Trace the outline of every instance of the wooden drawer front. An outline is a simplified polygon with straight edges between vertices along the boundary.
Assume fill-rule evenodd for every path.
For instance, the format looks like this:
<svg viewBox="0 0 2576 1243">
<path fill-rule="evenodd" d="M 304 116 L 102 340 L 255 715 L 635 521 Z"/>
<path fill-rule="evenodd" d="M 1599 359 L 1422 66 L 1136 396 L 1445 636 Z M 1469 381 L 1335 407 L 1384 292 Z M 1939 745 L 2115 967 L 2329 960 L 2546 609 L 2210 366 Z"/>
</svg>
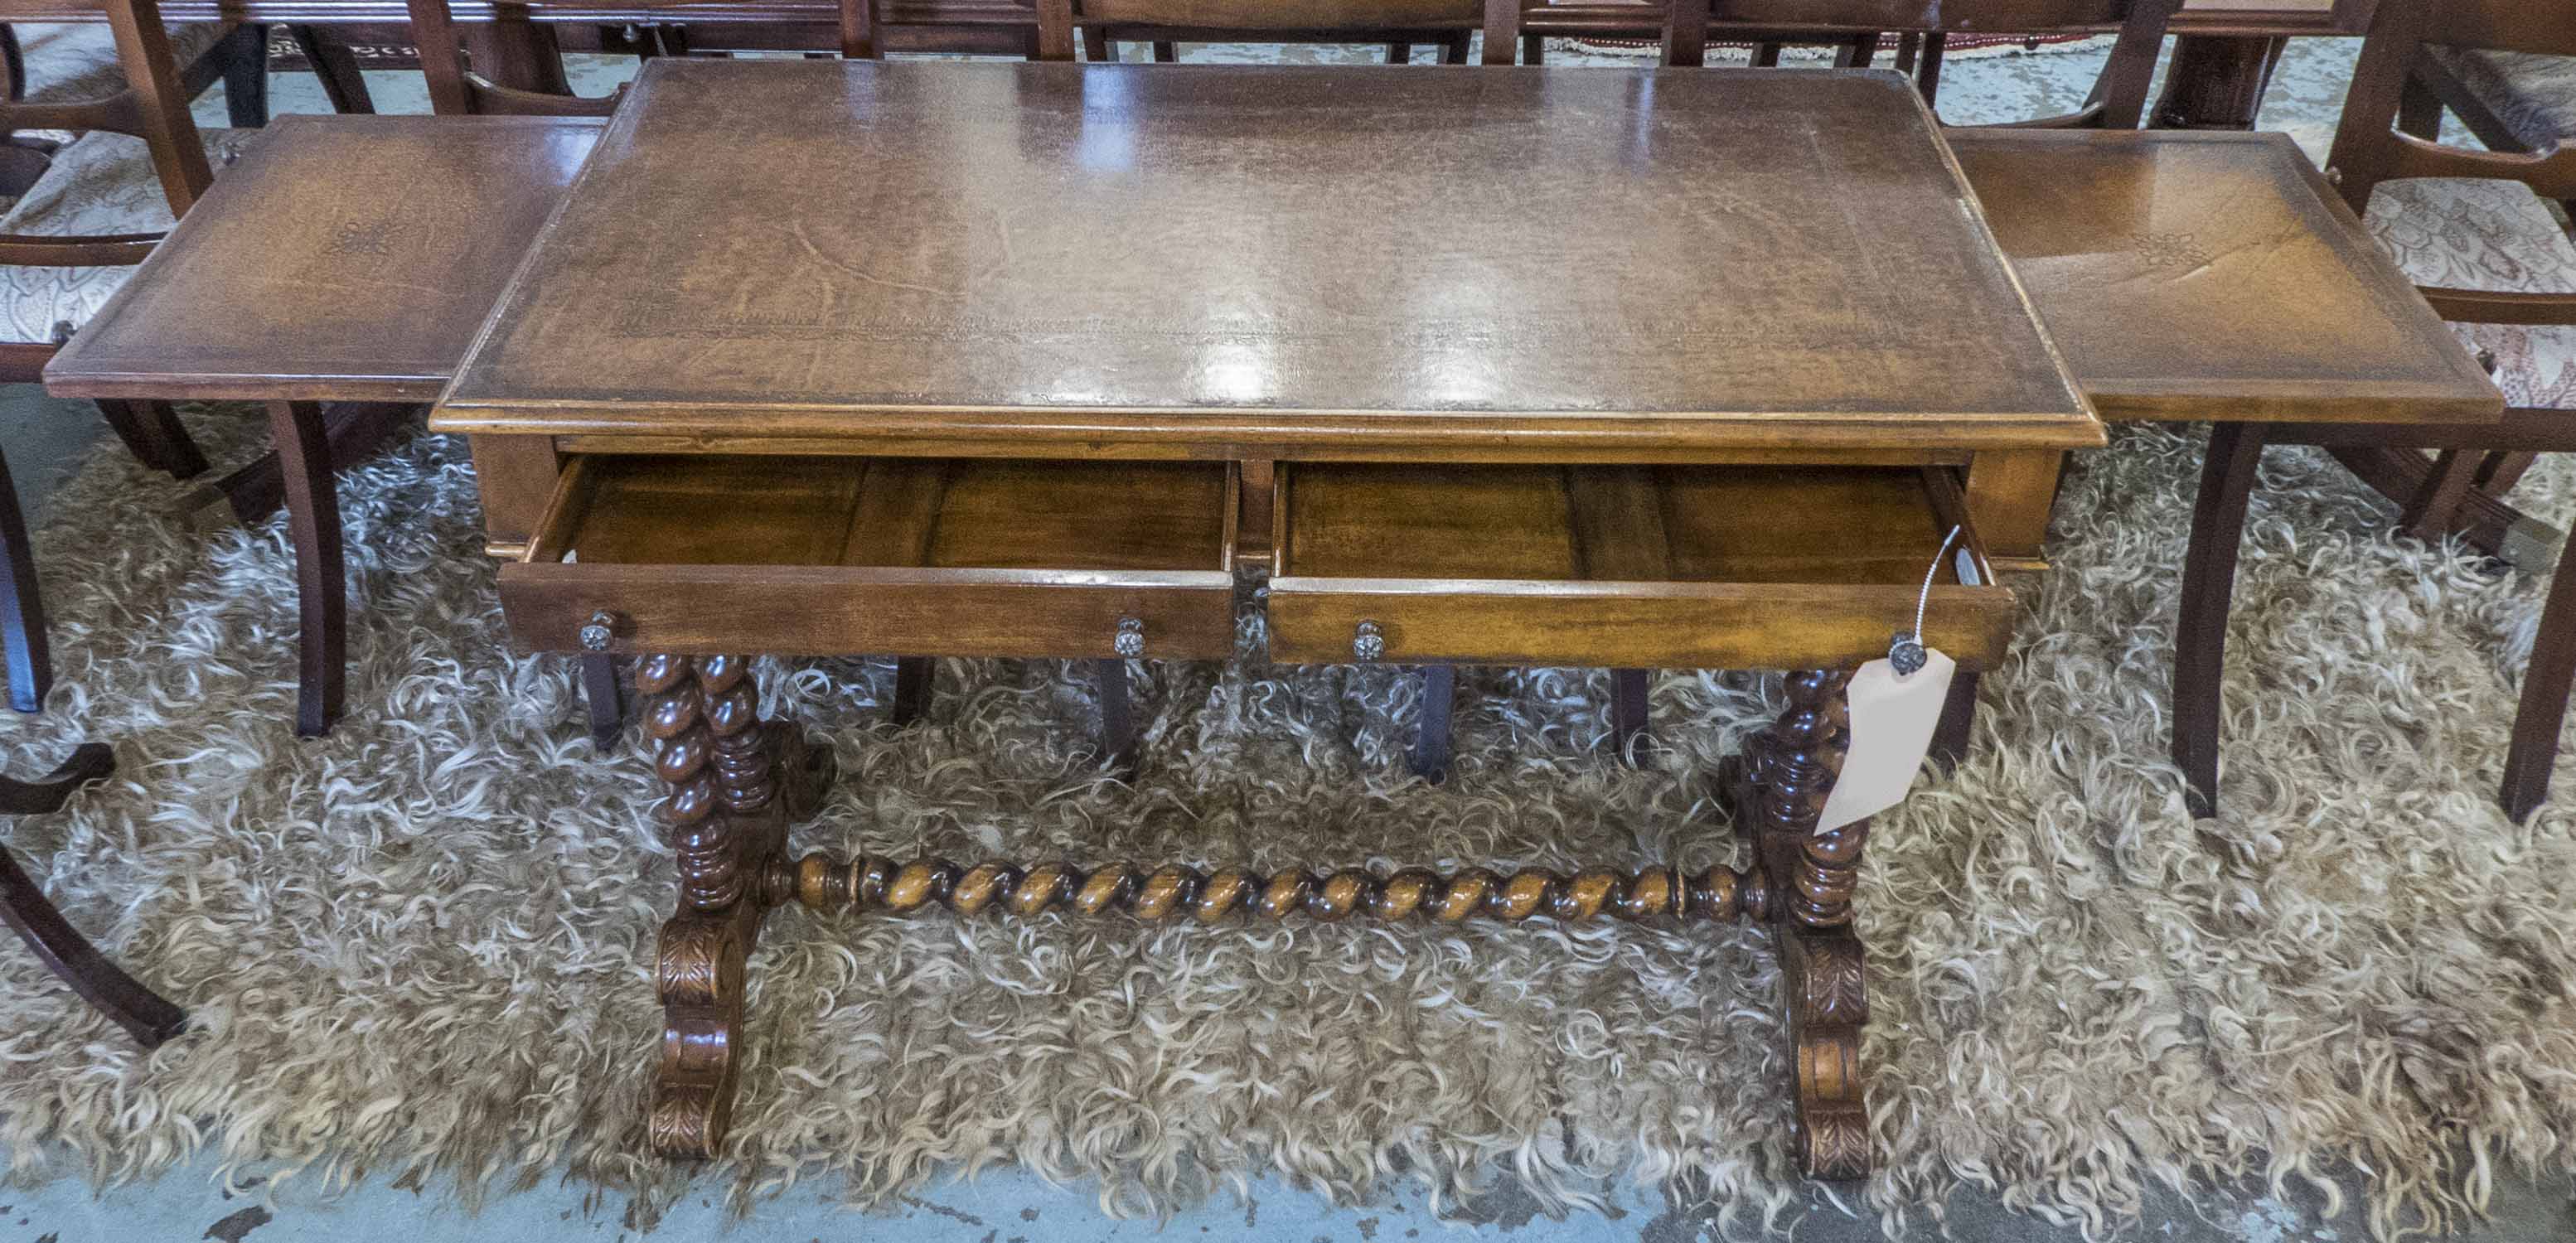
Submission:
<svg viewBox="0 0 2576 1243">
<path fill-rule="evenodd" d="M 1911 624 L 1919 590 L 1947 532 L 1967 519 L 1948 469 L 1775 467 L 1573 468 L 1283 465 L 1274 536 L 1281 566 L 1270 587 L 1268 619 L 1273 660 L 1324 663 L 1363 659 L 1372 635 L 1378 660 L 1637 667 L 1772 668 L 1844 666 L 1885 655 L 1892 633 Z M 2014 598 L 1994 581 L 1972 531 L 1962 531 L 1963 550 L 1943 559 L 1924 620 L 1926 640 L 1973 669 L 2001 659 L 2013 623 Z"/>
<path fill-rule="evenodd" d="M 501 567 L 501 598 L 513 631 L 524 644 L 544 650 L 578 649 L 596 613 L 608 613 L 608 650 L 627 652 L 893 653 L 911 655 L 1224 659 L 1234 651 L 1233 523 L 1238 485 L 1224 463 L 1060 463 L 837 458 L 576 456 L 569 460 L 525 561 Z"/>
</svg>

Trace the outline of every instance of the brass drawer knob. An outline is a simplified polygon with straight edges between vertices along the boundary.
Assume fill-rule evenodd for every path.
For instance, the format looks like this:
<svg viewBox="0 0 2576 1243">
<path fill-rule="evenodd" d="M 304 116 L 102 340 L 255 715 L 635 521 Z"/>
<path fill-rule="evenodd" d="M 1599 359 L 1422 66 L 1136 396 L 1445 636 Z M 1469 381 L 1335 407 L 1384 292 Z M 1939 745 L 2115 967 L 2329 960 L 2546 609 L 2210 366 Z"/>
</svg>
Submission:
<svg viewBox="0 0 2576 1243">
<path fill-rule="evenodd" d="M 1376 662 L 1385 656 L 1385 640 L 1379 623 L 1364 620 L 1358 623 L 1353 644 L 1353 652 L 1358 660 L 1364 662 Z"/>
<path fill-rule="evenodd" d="M 579 644 L 586 650 L 593 652 L 605 652 L 609 650 L 614 639 L 617 620 L 616 615 L 604 609 L 596 611 L 578 633 Z"/>
<path fill-rule="evenodd" d="M 1112 648 L 1119 657 L 1131 659 L 1141 657 L 1144 652 L 1144 624 L 1139 618 L 1123 617 L 1118 621 Z"/>
</svg>

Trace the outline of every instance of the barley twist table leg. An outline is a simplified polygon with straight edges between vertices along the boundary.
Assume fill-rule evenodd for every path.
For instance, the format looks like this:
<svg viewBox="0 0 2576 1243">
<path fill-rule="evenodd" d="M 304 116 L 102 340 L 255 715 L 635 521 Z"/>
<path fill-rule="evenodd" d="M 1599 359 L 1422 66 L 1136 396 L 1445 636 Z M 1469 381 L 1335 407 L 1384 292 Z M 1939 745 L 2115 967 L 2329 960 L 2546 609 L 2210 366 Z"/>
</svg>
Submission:
<svg viewBox="0 0 2576 1243">
<path fill-rule="evenodd" d="M 1813 1178 L 1863 1178 L 1872 1164 L 1859 1058 L 1859 1035 L 1867 1017 L 1863 948 L 1849 930 L 1856 879 L 1867 830 L 1866 820 L 1821 833 L 1815 830 L 1849 743 L 1846 671 L 1799 671 L 1787 676 L 1788 707 L 1772 725 L 1748 741 L 1744 763 L 1730 768 L 1737 821 L 1753 845 L 1757 874 L 1765 876 L 1784 969 L 1784 989 L 1794 1056 L 1798 1119 L 1795 1141 L 1802 1166 Z"/>
<path fill-rule="evenodd" d="M 828 753 L 810 749 L 792 727 L 761 722 L 748 660 L 738 657 L 653 655 L 640 661 L 636 674 L 647 734 L 655 741 L 657 773 L 671 788 L 666 814 L 680 870 L 679 910 L 661 929 L 656 974 L 666 1027 L 647 1131 L 655 1150 L 671 1157 L 714 1157 L 728 1129 L 738 1073 L 747 962 L 770 898 L 769 871 L 784 847 L 786 823 L 810 811 L 829 775 Z"/>
</svg>

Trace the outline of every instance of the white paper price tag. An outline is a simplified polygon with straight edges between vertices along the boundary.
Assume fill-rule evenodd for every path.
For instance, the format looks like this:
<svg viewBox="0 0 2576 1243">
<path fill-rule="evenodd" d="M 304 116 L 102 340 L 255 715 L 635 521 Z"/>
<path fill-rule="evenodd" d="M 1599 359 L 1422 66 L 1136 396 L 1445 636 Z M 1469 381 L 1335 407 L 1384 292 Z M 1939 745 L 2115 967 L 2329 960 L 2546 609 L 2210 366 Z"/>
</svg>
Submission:
<svg viewBox="0 0 2576 1243">
<path fill-rule="evenodd" d="M 1831 831 L 1893 807 L 1906 796 L 1926 756 L 1955 672 L 1955 662 L 1937 649 L 1925 649 L 1926 664 L 1911 676 L 1899 676 L 1888 659 L 1873 660 L 1862 665 L 1847 684 L 1850 741 L 1840 775 L 1825 802 L 1816 832 Z"/>
</svg>

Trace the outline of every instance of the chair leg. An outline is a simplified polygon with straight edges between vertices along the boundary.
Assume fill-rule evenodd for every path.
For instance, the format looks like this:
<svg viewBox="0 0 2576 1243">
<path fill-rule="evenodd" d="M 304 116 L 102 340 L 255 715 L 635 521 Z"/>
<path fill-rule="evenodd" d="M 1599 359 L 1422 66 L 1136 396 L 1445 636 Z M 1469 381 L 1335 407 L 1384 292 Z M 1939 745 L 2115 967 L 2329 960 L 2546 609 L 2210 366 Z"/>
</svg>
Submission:
<svg viewBox="0 0 2576 1243">
<path fill-rule="evenodd" d="M 1615 669 L 1611 671 L 1612 689 L 1612 739 L 1615 751 L 1623 762 L 1633 765 L 1639 761 L 1639 744 L 1645 737 L 1649 722 L 1648 706 L 1651 671 L 1642 669 Z"/>
<path fill-rule="evenodd" d="M 624 719 L 621 685 L 614 656 L 606 653 L 592 653 L 580 657 L 580 677 L 585 700 L 589 732 L 596 746 L 603 751 L 613 748 L 622 734 Z"/>
<path fill-rule="evenodd" d="M 2458 513 L 2474 483 L 2477 468 L 2485 455 L 2473 451 L 2440 450 L 2423 482 L 2402 507 L 2399 523 L 2401 531 L 2428 544 L 2438 544 L 2451 533 Z"/>
<path fill-rule="evenodd" d="M 240 42 L 225 65 L 224 78 L 229 123 L 236 128 L 263 128 L 269 120 L 267 63 L 268 26 L 249 23 L 232 36 Z"/>
<path fill-rule="evenodd" d="M 4 639 L 10 706 L 23 714 L 40 712 L 52 680 L 45 622 L 28 533 L 5 459 L 0 459 L 0 641 Z"/>
<path fill-rule="evenodd" d="M 343 712 L 346 666 L 346 592 L 341 525 L 330 448 L 319 402 L 274 402 L 270 404 L 272 432 L 280 462 L 297 567 L 300 607 L 298 735 L 310 737 L 327 733 Z"/>
<path fill-rule="evenodd" d="M 927 710 L 934 684 L 936 665 L 935 659 L 928 657 L 904 657 L 897 660 L 895 684 L 889 715 L 890 722 L 899 728 L 907 727 L 921 719 Z"/>
<path fill-rule="evenodd" d="M 1118 48 L 1108 39 L 1106 30 L 1098 27 L 1085 27 L 1082 32 L 1085 60 L 1097 63 L 1115 63 L 1118 59 Z"/>
<path fill-rule="evenodd" d="M 1472 32 L 1459 31 L 1451 35 L 1443 42 L 1440 63 L 1444 65 L 1464 65 L 1468 63 L 1473 39 Z"/>
<path fill-rule="evenodd" d="M 1543 63 L 1545 39 L 1540 35 L 1524 35 L 1521 40 L 1522 64 L 1535 66 Z"/>
<path fill-rule="evenodd" d="M 2558 570 L 2540 618 L 2537 637 L 2522 686 L 2499 799 L 2505 811 L 2517 823 L 2524 821 L 2546 798 L 2570 696 L 2571 681 L 2576 681 L 2576 559 L 2562 550 Z"/>
<path fill-rule="evenodd" d="M 2226 626 L 2247 507 L 2265 439 L 2265 429 L 2259 424 L 2217 423 L 2212 428 L 2184 567 L 2176 641 L 2172 756 L 2185 778 L 2187 806 L 2196 818 L 2216 815 L 2217 755 Z"/>
<path fill-rule="evenodd" d="M 1154 41 L 1151 46 L 1154 63 L 1173 63 L 1177 61 L 1177 43 L 1172 41 Z"/>
<path fill-rule="evenodd" d="M 1946 34 L 1934 32 L 1924 34 L 1915 72 L 1918 91 L 1928 106 L 1936 106 L 1942 68 L 1946 51 Z"/>
<path fill-rule="evenodd" d="M 1123 780 L 1133 781 L 1137 771 L 1137 742 L 1129 691 L 1127 662 L 1119 657 L 1092 661 L 1093 673 L 1099 707 L 1099 749 L 1109 770 Z"/>
<path fill-rule="evenodd" d="M 312 70 L 335 114 L 374 114 L 372 98 L 354 53 L 345 45 L 323 39 L 316 27 L 309 25 L 289 26 L 290 35 Z"/>
<path fill-rule="evenodd" d="M 1420 723 L 1410 756 L 1410 767 L 1415 774 L 1434 784 L 1444 781 L 1453 751 L 1452 720 L 1455 697 L 1455 665 L 1437 664 L 1423 667 L 1423 700 Z"/>
<path fill-rule="evenodd" d="M 81 997 L 115 1022 L 146 1050 L 157 1046 L 181 1031 L 186 1021 L 185 1012 L 140 984 L 102 955 L 74 930 L 7 849 L 0 847 L 0 920 L 16 931 L 32 951 Z M 50 775 L 30 784 L 0 776 L 0 813 L 33 814 L 58 809 L 76 788 L 109 775 L 115 766 L 111 750 L 101 743 L 83 744 Z"/>
<path fill-rule="evenodd" d="M 209 465 L 168 402 L 99 399 L 95 404 L 129 451 L 148 468 L 161 470 L 177 479 L 191 478 L 207 470 Z"/>
<path fill-rule="evenodd" d="M 1385 52 L 1385 63 L 1392 65 L 1410 64 L 1412 50 L 1411 44 L 1402 42 L 1393 42 L 1386 45 Z"/>
</svg>

